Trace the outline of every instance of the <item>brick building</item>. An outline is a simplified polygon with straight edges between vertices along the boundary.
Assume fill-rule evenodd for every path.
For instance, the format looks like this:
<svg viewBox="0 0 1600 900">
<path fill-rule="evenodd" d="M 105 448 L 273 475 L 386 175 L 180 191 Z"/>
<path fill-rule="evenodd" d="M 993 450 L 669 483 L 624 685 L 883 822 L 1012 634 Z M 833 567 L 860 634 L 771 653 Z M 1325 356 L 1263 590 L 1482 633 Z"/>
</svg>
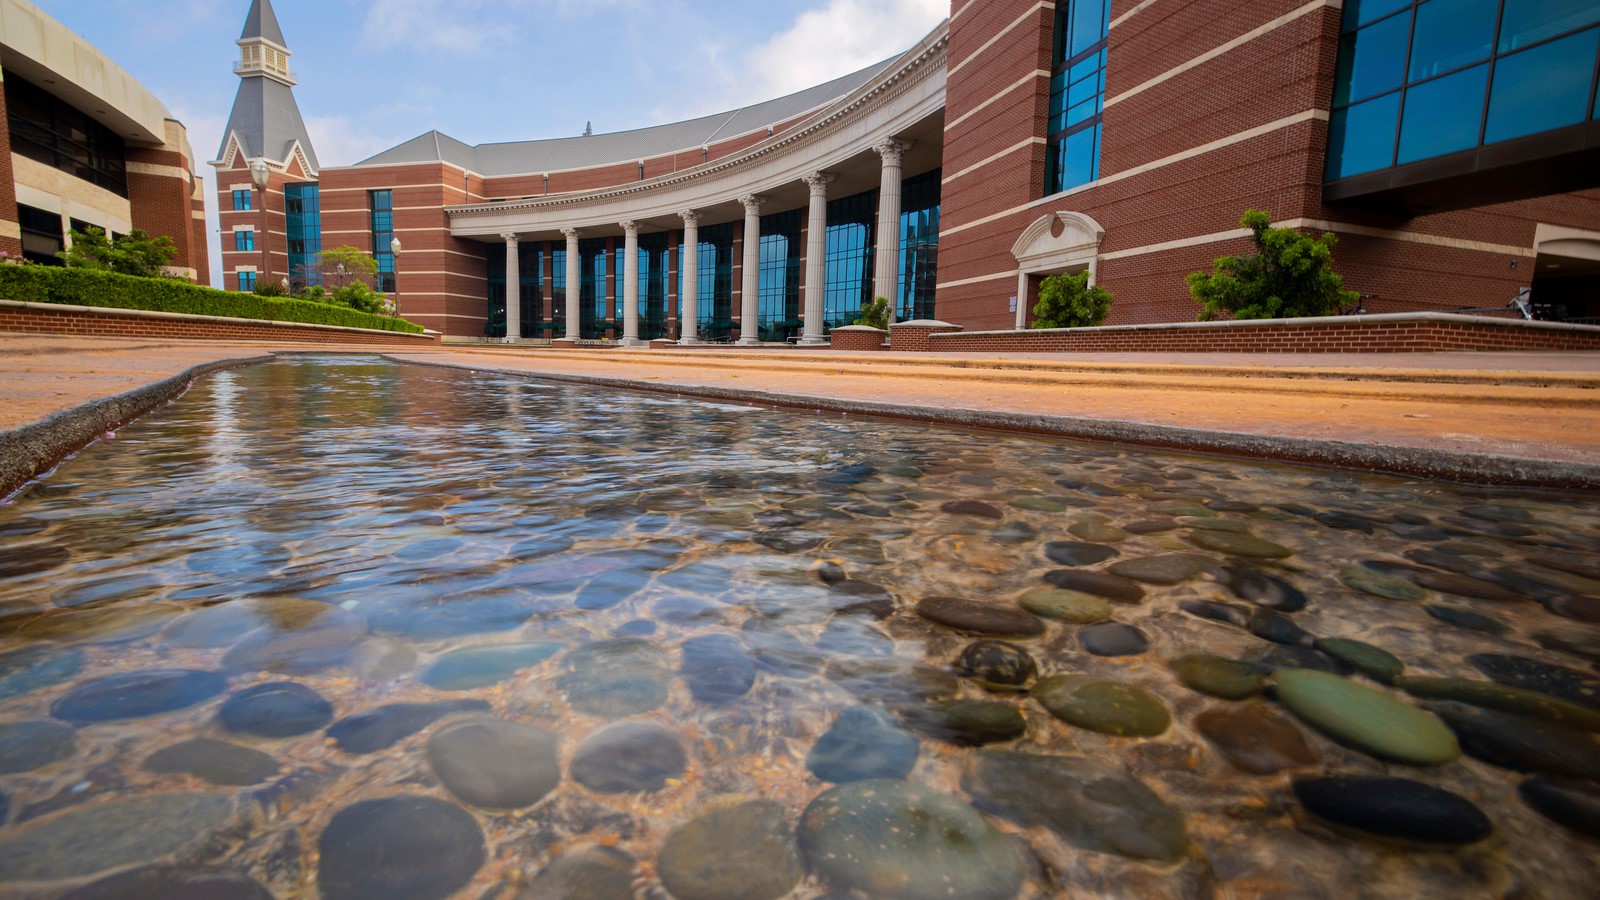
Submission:
<svg viewBox="0 0 1600 900">
<path fill-rule="evenodd" d="M 954 0 L 950 17 L 905 53 L 823 85 L 731 112 L 623 133 L 473 146 L 433 131 L 355 165 L 320 170 L 292 97 L 287 48 L 269 0 L 253 0 L 241 46 L 242 87 L 217 165 L 225 231 L 264 230 L 270 251 L 241 237 L 223 252 L 230 287 L 261 277 L 315 280 L 318 247 L 349 244 L 374 253 L 406 316 L 455 337 L 592 338 L 819 342 L 875 296 L 893 297 L 897 319 L 938 318 L 978 331 L 1022 327 L 1042 276 L 1084 269 L 1116 295 L 1111 325 L 1194 319 L 1184 276 L 1249 245 L 1238 219 L 1246 208 L 1268 209 L 1278 224 L 1338 234 L 1337 267 L 1371 312 L 1503 306 L 1524 287 L 1550 316 L 1600 317 L 1600 107 L 1596 107 L 1600 9 L 1586 0 L 1070 0 Z M 270 166 L 265 209 L 250 209 L 250 161 Z"/>
<path fill-rule="evenodd" d="M 116 236 L 137 229 L 171 238 L 177 251 L 168 271 L 203 283 L 209 281 L 203 181 L 194 174 L 194 160 L 185 129 L 153 94 L 99 51 L 27 0 L 10 0 L 0 5 L 0 63 L 5 88 L 0 96 L 0 183 L 0 251 L 45 264 L 61 264 L 56 255 L 71 244 L 71 230 L 94 226 Z"/>
</svg>

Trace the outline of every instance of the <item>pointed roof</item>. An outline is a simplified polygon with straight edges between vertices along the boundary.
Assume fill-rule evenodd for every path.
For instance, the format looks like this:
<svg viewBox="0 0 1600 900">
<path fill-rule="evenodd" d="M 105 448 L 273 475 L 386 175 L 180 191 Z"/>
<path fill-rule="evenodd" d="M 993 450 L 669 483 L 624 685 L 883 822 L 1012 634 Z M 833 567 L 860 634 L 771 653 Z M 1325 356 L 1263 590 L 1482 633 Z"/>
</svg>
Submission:
<svg viewBox="0 0 1600 900">
<path fill-rule="evenodd" d="M 313 146 L 290 86 L 259 74 L 242 78 L 217 157 L 220 161 L 226 156 L 229 139 L 236 135 L 246 158 L 262 157 L 277 162 L 287 162 L 297 141 L 313 171 L 321 171 Z"/>
<path fill-rule="evenodd" d="M 260 38 L 270 41 L 282 47 L 288 47 L 271 4 L 270 0 L 253 0 L 240 39 L 241 41 Z"/>
</svg>

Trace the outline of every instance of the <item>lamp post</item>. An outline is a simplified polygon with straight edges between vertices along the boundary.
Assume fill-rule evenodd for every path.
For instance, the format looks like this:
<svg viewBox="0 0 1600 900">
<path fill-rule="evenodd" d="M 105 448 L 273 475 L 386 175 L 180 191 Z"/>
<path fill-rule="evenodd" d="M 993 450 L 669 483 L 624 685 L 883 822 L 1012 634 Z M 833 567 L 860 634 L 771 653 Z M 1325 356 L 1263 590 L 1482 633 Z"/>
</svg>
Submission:
<svg viewBox="0 0 1600 900">
<path fill-rule="evenodd" d="M 260 197 L 262 233 L 263 274 L 266 281 L 270 281 L 270 225 L 267 214 L 267 195 L 266 191 L 270 178 L 271 171 L 264 160 L 257 159 L 249 163 L 248 168 L 251 179 Z"/>
<path fill-rule="evenodd" d="M 398 286 L 399 260 L 402 250 L 401 240 L 396 235 L 391 241 L 390 246 L 394 259 L 394 309 L 393 314 L 396 318 L 400 318 L 400 294 Z"/>
</svg>

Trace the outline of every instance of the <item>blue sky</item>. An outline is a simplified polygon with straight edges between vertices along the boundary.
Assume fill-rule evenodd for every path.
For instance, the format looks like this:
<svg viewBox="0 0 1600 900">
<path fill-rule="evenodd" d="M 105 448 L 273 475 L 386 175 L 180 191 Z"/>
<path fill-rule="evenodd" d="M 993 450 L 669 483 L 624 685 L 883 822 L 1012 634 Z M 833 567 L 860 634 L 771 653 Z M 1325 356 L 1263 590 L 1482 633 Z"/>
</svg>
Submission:
<svg viewBox="0 0 1600 900">
<path fill-rule="evenodd" d="M 300 81 L 295 93 L 323 166 L 348 165 L 435 127 L 469 144 L 574 135 L 592 120 L 596 132 L 623 130 L 707 114 L 776 97 L 847 73 L 907 49 L 949 13 L 947 0 L 425 0 L 276 0 L 273 4 L 293 54 L 291 65 Z M 42 8 L 106 53 L 153 91 L 186 126 L 203 175 L 211 183 L 211 168 L 238 82 L 231 70 L 249 0 L 35 0 Z"/>
</svg>

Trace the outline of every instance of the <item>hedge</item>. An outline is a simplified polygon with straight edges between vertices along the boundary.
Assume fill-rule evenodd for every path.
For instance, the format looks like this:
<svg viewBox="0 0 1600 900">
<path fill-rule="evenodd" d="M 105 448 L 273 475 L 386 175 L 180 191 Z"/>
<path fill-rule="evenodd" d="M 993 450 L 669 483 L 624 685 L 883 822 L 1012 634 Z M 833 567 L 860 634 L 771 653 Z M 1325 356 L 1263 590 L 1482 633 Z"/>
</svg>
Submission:
<svg viewBox="0 0 1600 900">
<path fill-rule="evenodd" d="M 176 279 L 133 277 L 99 270 L 32 265 L 0 265 L 0 298 L 27 302 L 178 313 L 258 320 L 314 324 L 421 334 L 425 328 L 406 320 L 356 311 L 348 308 L 299 299 L 262 297 L 255 294 L 220 290 Z"/>
</svg>

